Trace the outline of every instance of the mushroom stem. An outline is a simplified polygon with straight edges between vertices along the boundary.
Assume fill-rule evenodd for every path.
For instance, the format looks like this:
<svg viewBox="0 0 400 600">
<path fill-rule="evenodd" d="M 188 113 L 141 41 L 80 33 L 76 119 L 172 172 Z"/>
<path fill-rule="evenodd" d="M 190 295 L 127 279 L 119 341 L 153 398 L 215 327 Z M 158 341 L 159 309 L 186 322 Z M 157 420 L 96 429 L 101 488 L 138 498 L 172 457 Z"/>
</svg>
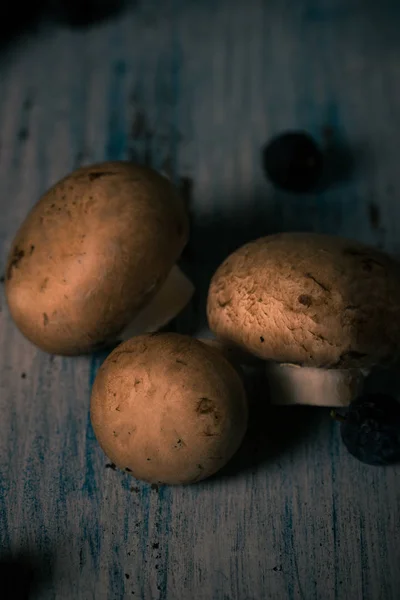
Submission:
<svg viewBox="0 0 400 600">
<path fill-rule="evenodd" d="M 331 407 L 341 407 L 348 406 L 355 397 L 360 393 L 367 371 L 359 369 L 328 369 L 309 367 L 300 367 L 295 365 L 280 363 L 267 363 L 266 372 L 271 404 L 278 405 L 309 405 Z"/>
<path fill-rule="evenodd" d="M 192 283 L 181 270 L 177 265 L 174 265 L 163 285 L 151 301 L 139 312 L 134 319 L 123 331 L 117 338 L 121 341 L 125 341 L 136 335 L 153 332 L 166 325 L 182 311 L 192 298 L 194 291 L 194 287 Z"/>
</svg>

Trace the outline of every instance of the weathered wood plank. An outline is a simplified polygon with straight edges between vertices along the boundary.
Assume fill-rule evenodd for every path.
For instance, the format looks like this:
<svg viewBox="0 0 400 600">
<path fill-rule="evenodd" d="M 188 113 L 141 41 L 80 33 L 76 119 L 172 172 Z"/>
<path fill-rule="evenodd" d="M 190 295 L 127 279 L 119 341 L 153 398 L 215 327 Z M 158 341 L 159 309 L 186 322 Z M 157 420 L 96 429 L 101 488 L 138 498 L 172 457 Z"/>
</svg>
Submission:
<svg viewBox="0 0 400 600">
<path fill-rule="evenodd" d="M 1 268 L 15 230 L 37 198 L 50 185 L 75 166 L 105 159 L 134 158 L 193 182 L 192 207 L 196 215 L 187 267 L 200 289 L 195 305 L 177 325 L 200 334 L 205 331 L 204 300 L 209 278 L 217 263 L 234 247 L 256 235 L 281 230 L 302 229 L 338 233 L 378 245 L 399 256 L 398 145 L 400 82 L 399 7 L 395 1 L 337 0 L 301 0 L 295 4 L 272 1 L 158 2 L 151 0 L 111 22 L 83 32 L 49 29 L 0 57 L 0 264 Z M 147 600 L 346 600 L 398 600 L 400 587 L 400 470 L 368 468 L 349 457 L 341 446 L 337 430 L 325 410 L 284 409 L 273 415 L 254 413 L 248 441 L 223 475 L 189 488 L 151 488 L 109 468 L 94 438 L 88 415 L 90 387 L 102 357 L 69 360 L 46 356 L 26 342 L 11 323 L 2 291 L 0 321 L 0 554 L 26 550 L 45 579 L 37 597 L 109 600 L 132 597 Z M 336 183 L 320 193 L 298 198 L 272 189 L 262 176 L 260 148 L 271 135 L 289 127 L 306 128 L 325 144 L 335 142 L 354 157 L 354 169 L 337 173 Z M 275 451 L 269 455 L 265 440 L 273 436 Z"/>
</svg>

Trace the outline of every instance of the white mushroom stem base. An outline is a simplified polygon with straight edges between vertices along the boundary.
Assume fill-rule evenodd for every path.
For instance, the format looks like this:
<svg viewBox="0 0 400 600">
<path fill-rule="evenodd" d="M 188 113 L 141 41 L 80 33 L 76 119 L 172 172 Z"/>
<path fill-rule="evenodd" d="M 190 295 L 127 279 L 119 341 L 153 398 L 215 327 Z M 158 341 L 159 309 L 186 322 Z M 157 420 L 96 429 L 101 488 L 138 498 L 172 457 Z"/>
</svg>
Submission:
<svg viewBox="0 0 400 600">
<path fill-rule="evenodd" d="M 267 363 L 266 374 L 271 404 L 278 405 L 309 405 L 331 407 L 339 407 L 348 406 L 361 391 L 365 377 L 369 371 L 358 369 L 328 369 L 308 367 L 302 367 L 294 365 L 281 363 Z"/>
<path fill-rule="evenodd" d="M 169 274 L 165 282 L 156 295 L 136 316 L 134 320 L 128 325 L 118 337 L 118 340 L 122 342 L 132 338 L 133 336 L 157 331 L 171 321 L 182 311 L 192 298 L 194 291 L 194 286 L 178 266 L 174 265 Z"/>
</svg>

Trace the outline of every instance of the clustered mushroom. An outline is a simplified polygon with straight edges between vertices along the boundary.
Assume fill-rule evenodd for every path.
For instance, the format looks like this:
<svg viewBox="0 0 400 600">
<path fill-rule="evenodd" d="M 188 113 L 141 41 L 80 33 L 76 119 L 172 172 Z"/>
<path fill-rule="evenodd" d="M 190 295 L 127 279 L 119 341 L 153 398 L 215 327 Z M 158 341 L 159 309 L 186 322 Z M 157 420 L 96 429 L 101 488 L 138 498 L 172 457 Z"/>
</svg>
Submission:
<svg viewBox="0 0 400 600">
<path fill-rule="evenodd" d="M 380 396 L 353 403 L 363 390 L 364 378 L 374 366 L 388 366 L 398 355 L 400 347 L 400 264 L 375 248 L 335 236 L 297 232 L 272 235 L 249 242 L 226 258 L 213 275 L 208 292 L 207 317 L 214 339 L 197 339 L 177 333 L 158 332 L 188 304 L 195 289 L 176 264 L 189 238 L 187 209 L 169 179 L 149 168 L 122 161 L 92 165 L 76 170 L 53 186 L 34 206 L 15 236 L 7 262 L 6 295 L 11 316 L 24 336 L 44 351 L 62 355 L 78 355 L 118 343 L 100 368 L 93 385 L 90 410 L 92 425 L 100 446 L 115 465 L 139 479 L 156 484 L 186 484 L 200 481 L 218 472 L 238 450 L 246 433 L 249 407 L 242 367 L 262 364 L 271 404 L 303 404 L 334 407 L 355 407 L 347 416 L 335 415 L 342 423 L 342 437 L 354 456 L 368 457 L 369 464 L 383 464 L 400 455 L 398 430 L 382 416 Z M 375 424 L 369 435 L 354 429 L 362 420 Z M 354 449 L 355 441 L 375 440 L 374 448 Z M 399 411 L 386 400 L 397 420 Z"/>
</svg>

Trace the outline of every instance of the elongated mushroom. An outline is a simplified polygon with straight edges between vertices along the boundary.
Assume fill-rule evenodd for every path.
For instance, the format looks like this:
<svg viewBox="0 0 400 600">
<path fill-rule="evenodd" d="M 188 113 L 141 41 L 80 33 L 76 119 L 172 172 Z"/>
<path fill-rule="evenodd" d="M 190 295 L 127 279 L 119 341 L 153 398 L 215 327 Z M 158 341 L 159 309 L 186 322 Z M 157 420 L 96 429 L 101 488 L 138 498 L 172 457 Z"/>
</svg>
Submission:
<svg viewBox="0 0 400 600">
<path fill-rule="evenodd" d="M 189 233 L 188 216 L 182 200 L 169 180 L 151 169 L 121 161 L 98 164 L 78 169 L 54 185 L 33 208 L 21 226 L 12 243 L 6 271 L 6 294 L 10 313 L 21 332 L 32 342 L 45 351 L 63 355 L 87 353 L 138 333 L 156 330 L 174 318 L 190 300 L 194 287 L 175 264 L 187 242 Z"/>
<path fill-rule="evenodd" d="M 387 365 L 398 355 L 400 340 L 400 264 L 385 253 L 357 242 L 334 236 L 306 233 L 283 233 L 265 237 L 246 244 L 228 257 L 217 270 L 212 279 L 208 296 L 207 311 L 210 328 L 224 343 L 236 345 L 243 350 L 267 361 L 266 371 L 272 402 L 282 404 L 309 404 L 331 406 L 347 406 L 359 392 L 365 376 L 374 365 Z"/>
<path fill-rule="evenodd" d="M 205 479 L 220 470 L 239 448 L 247 428 L 248 410 L 244 386 L 237 372 L 221 353 L 195 339 L 175 333 L 157 333 L 137 336 L 117 347 L 108 357 L 99 370 L 93 386 L 91 400 L 91 420 L 97 440 L 105 453 L 115 465 L 139 479 L 156 484 L 189 484 Z"/>
</svg>

